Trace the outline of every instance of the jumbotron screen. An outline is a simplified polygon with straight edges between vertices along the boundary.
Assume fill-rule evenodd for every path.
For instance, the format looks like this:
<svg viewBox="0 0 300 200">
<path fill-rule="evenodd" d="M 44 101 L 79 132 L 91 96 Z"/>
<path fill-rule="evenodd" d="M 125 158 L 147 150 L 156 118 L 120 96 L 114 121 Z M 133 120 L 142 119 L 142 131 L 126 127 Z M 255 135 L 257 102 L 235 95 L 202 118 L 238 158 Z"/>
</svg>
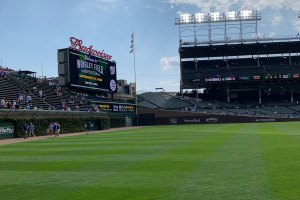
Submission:
<svg viewBox="0 0 300 200">
<path fill-rule="evenodd" d="M 109 61 L 99 57 L 94 56 L 81 52 L 74 50 L 69 48 L 69 64 L 70 82 L 71 86 L 76 87 L 83 89 L 88 89 L 105 91 L 114 93 L 117 92 L 116 62 Z"/>
</svg>

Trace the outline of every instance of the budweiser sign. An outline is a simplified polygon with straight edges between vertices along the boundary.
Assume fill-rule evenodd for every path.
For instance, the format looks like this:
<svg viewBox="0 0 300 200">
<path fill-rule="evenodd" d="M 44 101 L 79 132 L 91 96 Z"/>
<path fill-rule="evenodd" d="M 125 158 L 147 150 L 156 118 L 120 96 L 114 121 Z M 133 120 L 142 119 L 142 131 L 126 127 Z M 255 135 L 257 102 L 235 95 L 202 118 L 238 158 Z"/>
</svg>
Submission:
<svg viewBox="0 0 300 200">
<path fill-rule="evenodd" d="M 98 51 L 94 49 L 92 45 L 88 47 L 87 47 L 83 45 L 82 44 L 82 40 L 78 39 L 74 37 L 70 37 L 71 46 L 69 47 L 71 48 L 85 53 L 99 57 L 109 60 L 113 59 L 112 58 L 112 56 L 103 52 Z"/>
</svg>

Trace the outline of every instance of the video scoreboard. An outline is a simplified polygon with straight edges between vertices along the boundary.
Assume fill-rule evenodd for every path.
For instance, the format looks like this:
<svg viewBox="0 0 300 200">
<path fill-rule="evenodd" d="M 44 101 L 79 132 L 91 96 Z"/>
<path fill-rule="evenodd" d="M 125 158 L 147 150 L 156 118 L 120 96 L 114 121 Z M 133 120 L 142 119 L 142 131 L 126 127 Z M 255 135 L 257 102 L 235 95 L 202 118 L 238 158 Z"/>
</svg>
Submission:
<svg viewBox="0 0 300 200">
<path fill-rule="evenodd" d="M 82 45 L 82 41 L 71 36 L 70 40 L 72 45 L 68 48 L 58 50 L 58 69 L 59 75 L 63 80 L 64 84 L 83 90 L 96 90 L 105 92 L 116 93 L 117 91 L 117 75 L 116 62 L 112 60 L 112 56 L 101 51 L 94 50 L 92 45 L 88 47 Z"/>
<path fill-rule="evenodd" d="M 81 52 L 69 48 L 69 62 L 70 84 L 71 86 L 83 88 L 106 90 L 110 92 L 116 92 L 117 90 L 116 67 L 116 63 L 111 61 L 106 60 L 102 58 L 94 56 Z"/>
</svg>

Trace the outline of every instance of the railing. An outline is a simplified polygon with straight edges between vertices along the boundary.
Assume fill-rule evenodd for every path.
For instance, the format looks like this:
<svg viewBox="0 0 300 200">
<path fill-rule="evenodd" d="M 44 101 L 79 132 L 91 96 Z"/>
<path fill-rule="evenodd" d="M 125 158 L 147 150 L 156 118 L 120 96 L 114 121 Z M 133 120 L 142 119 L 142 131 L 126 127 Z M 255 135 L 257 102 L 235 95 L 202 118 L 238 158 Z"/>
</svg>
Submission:
<svg viewBox="0 0 300 200">
<path fill-rule="evenodd" d="M 184 40 L 180 42 L 180 46 L 189 46 L 215 44 L 220 44 L 229 43 L 227 44 L 234 43 L 244 43 L 263 42 L 271 42 L 269 43 L 276 42 L 284 42 L 299 41 L 300 39 L 299 35 L 294 35 L 296 36 L 288 36 L 286 37 L 284 36 L 276 38 L 265 37 L 251 38 L 247 39 L 243 38 L 244 39 L 234 38 L 226 41 L 223 39 L 207 41 L 195 41 L 189 40 L 191 41 Z M 300 19 L 300 16 L 299 17 Z"/>
</svg>

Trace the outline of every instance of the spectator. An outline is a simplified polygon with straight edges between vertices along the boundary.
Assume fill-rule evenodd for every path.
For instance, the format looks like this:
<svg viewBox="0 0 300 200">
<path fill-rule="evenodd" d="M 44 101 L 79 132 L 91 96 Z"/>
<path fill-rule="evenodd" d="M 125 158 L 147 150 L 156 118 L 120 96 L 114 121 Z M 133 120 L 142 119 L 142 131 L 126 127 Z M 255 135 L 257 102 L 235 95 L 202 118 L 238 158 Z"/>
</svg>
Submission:
<svg viewBox="0 0 300 200">
<path fill-rule="evenodd" d="M 91 121 L 90 123 L 90 131 L 93 131 L 94 129 L 94 125 Z"/>
<path fill-rule="evenodd" d="M 24 139 L 28 138 L 27 137 L 28 131 L 28 124 L 24 122 L 25 123 L 22 123 L 21 127 L 22 125 L 22 130 L 24 133 Z"/>
<path fill-rule="evenodd" d="M 50 134 L 53 134 L 54 138 L 55 136 L 54 128 L 54 124 L 52 121 L 49 126 Z"/>
<path fill-rule="evenodd" d="M 15 109 L 16 107 L 16 103 L 17 105 L 16 100 L 14 100 L 12 104 L 12 108 Z"/>
<path fill-rule="evenodd" d="M 54 123 L 56 124 L 56 128 L 55 137 L 59 137 L 60 132 L 60 128 L 61 128 L 59 123 L 58 122 Z"/>
<path fill-rule="evenodd" d="M 43 98 L 43 91 L 41 90 L 39 90 L 39 94 L 40 98 Z"/>
<path fill-rule="evenodd" d="M 18 97 L 20 104 L 22 104 L 24 99 L 23 94 L 21 93 L 19 93 L 19 97 Z"/>
<path fill-rule="evenodd" d="M 20 103 L 18 99 L 17 99 L 15 107 L 17 109 L 21 108 L 20 107 Z"/>
<path fill-rule="evenodd" d="M 1 101 L 1 107 L 2 109 L 6 108 L 6 102 L 4 97 Z"/>
<path fill-rule="evenodd" d="M 91 125 L 90 127 L 91 123 L 90 122 L 86 122 L 85 125 L 86 131 L 87 129 L 87 134 L 90 134 Z"/>
<path fill-rule="evenodd" d="M 26 98 L 27 103 L 29 104 L 30 103 L 32 99 L 30 95 L 29 94 Z"/>
<path fill-rule="evenodd" d="M 30 110 L 30 105 L 28 103 L 25 108 L 25 110 Z"/>
<path fill-rule="evenodd" d="M 53 125 L 53 129 L 54 137 L 58 136 L 57 135 L 57 123 L 54 122 Z"/>
<path fill-rule="evenodd" d="M 32 122 L 31 121 L 28 127 L 29 135 L 30 138 L 31 136 L 35 137 L 34 130 L 34 126 Z"/>
<path fill-rule="evenodd" d="M 9 109 L 10 109 L 12 105 L 11 105 L 10 101 L 6 101 L 6 108 Z"/>
</svg>

